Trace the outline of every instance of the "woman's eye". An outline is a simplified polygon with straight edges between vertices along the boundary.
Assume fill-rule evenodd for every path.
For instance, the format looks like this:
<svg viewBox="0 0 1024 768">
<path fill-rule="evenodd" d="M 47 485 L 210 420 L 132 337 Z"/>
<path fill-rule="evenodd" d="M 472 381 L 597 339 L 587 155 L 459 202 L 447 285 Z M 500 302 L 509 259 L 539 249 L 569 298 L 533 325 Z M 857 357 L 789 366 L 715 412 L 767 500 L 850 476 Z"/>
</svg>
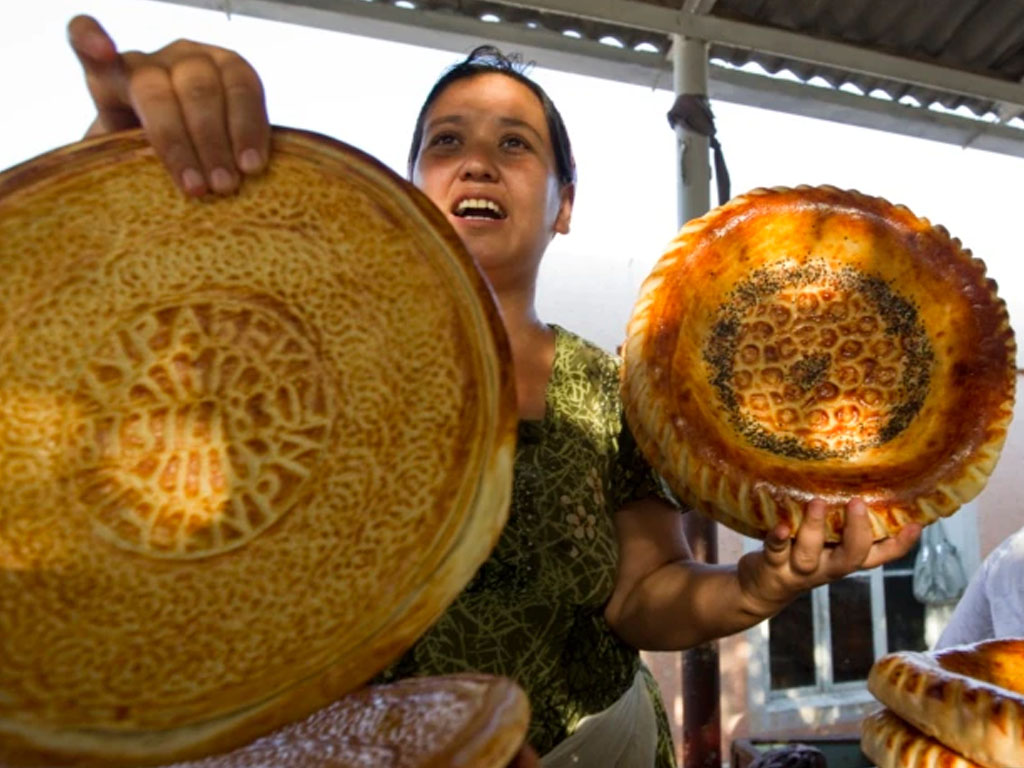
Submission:
<svg viewBox="0 0 1024 768">
<path fill-rule="evenodd" d="M 449 146 L 453 145 L 457 142 L 457 138 L 454 134 L 443 133 L 432 137 L 428 144 L 430 146 Z"/>
<path fill-rule="evenodd" d="M 503 141 L 503 145 L 508 148 L 515 149 L 520 149 L 524 150 L 529 149 L 529 144 L 519 136 L 508 136 Z"/>
</svg>

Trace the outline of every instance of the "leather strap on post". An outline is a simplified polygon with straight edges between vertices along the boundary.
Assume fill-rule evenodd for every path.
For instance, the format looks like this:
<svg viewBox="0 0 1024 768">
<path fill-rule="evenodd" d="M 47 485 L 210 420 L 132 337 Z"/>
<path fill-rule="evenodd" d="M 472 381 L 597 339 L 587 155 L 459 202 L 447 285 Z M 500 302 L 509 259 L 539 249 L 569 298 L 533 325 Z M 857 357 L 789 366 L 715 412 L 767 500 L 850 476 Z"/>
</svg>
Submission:
<svg viewBox="0 0 1024 768">
<path fill-rule="evenodd" d="M 708 138 L 714 155 L 715 178 L 719 205 L 725 203 L 730 197 L 730 179 L 721 146 L 715 135 L 716 131 L 713 114 L 707 96 L 699 94 L 680 94 L 667 114 L 668 121 L 672 128 L 684 127 Z"/>
</svg>

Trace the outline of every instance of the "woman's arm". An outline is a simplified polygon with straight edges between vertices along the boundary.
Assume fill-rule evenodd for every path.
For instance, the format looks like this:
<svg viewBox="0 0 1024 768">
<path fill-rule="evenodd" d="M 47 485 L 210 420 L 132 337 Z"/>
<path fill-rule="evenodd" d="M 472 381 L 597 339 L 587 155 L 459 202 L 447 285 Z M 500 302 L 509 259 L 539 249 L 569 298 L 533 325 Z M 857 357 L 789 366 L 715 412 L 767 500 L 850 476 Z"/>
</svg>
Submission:
<svg viewBox="0 0 1024 768">
<path fill-rule="evenodd" d="M 679 511 L 662 501 L 649 499 L 629 504 L 617 513 L 615 522 L 619 548 L 619 566 L 615 589 L 604 613 L 609 624 L 624 641 L 644 650 L 680 650 L 740 631 L 774 615 L 797 596 L 813 587 L 839 579 L 857 570 L 872 568 L 903 556 L 915 542 L 921 528 L 909 525 L 896 537 L 874 543 L 865 505 L 858 498 L 848 503 L 843 539 L 837 547 L 825 547 L 825 504 L 819 500 L 810 502 L 804 523 L 792 541 L 787 526 L 778 526 L 766 539 L 762 550 L 744 555 L 734 566 L 706 565 L 691 560 Z"/>
<path fill-rule="evenodd" d="M 262 172 L 269 154 L 270 132 L 261 82 L 256 72 L 237 52 L 184 40 L 175 42 L 151 54 L 118 51 L 115 43 L 94 18 L 78 15 L 68 25 L 68 39 L 83 68 L 89 92 L 98 111 L 87 137 L 140 126 L 179 187 L 188 194 L 199 195 L 212 191 L 223 195 L 235 191 L 243 175 Z"/>
</svg>

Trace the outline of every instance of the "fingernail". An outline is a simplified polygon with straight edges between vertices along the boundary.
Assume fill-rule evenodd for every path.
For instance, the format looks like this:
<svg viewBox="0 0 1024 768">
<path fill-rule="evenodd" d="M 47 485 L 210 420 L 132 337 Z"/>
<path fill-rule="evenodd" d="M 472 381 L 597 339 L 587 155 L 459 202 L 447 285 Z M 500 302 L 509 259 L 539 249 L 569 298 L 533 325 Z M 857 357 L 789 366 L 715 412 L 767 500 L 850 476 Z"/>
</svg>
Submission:
<svg viewBox="0 0 1024 768">
<path fill-rule="evenodd" d="M 201 195 L 205 190 L 205 181 L 202 175 L 198 170 L 191 168 L 187 168 L 182 173 L 181 178 L 183 186 L 188 193 L 194 195 Z"/>
<path fill-rule="evenodd" d="M 220 194 L 225 194 L 230 192 L 234 189 L 235 183 L 233 175 L 224 168 L 215 168 L 210 175 L 210 183 L 214 191 Z"/>
<path fill-rule="evenodd" d="M 262 160 L 258 151 L 250 148 L 243 151 L 239 159 L 239 165 L 242 171 L 249 174 L 258 172 L 262 166 Z"/>
</svg>

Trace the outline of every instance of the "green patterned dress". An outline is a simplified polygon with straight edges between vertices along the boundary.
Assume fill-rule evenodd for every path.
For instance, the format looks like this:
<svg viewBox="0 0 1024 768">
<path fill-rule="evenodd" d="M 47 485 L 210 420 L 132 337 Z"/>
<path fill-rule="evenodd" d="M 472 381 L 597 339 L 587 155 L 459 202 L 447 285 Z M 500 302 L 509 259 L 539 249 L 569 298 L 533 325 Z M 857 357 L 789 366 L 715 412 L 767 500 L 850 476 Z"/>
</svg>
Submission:
<svg viewBox="0 0 1024 768">
<path fill-rule="evenodd" d="M 637 651 L 614 636 L 602 615 L 616 577 L 617 545 L 612 516 L 625 502 L 661 493 L 656 479 L 624 425 L 618 385 L 619 360 L 575 335 L 555 326 L 555 360 L 546 393 L 546 414 L 542 421 L 520 421 L 511 515 L 494 552 L 440 620 L 379 681 L 403 677 L 472 671 L 512 677 L 528 692 L 533 712 L 528 740 L 542 755 L 573 731 L 582 718 L 611 706 L 630 686 L 641 664 Z M 667 720 L 654 680 L 645 670 L 659 723 L 658 768 L 676 765 Z"/>
</svg>

